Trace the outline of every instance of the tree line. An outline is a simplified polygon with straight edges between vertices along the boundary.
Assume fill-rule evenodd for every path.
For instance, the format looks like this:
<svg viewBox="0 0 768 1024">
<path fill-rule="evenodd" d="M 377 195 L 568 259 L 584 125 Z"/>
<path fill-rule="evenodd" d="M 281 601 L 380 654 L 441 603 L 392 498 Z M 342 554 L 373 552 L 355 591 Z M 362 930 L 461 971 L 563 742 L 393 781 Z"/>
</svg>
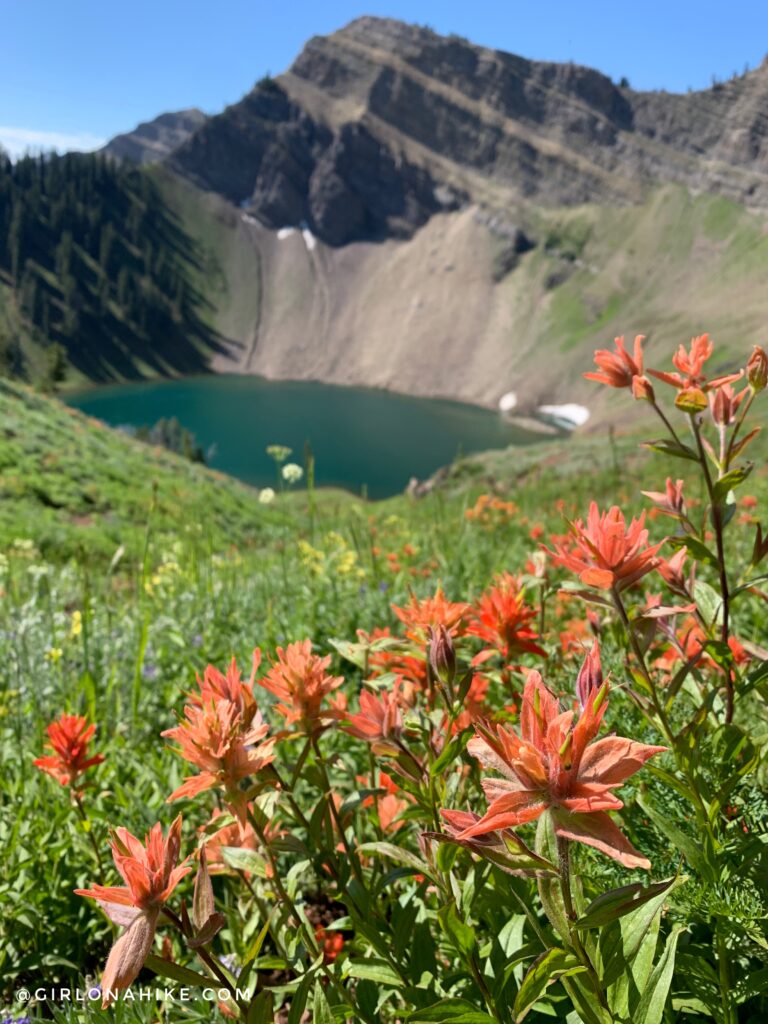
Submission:
<svg viewBox="0 0 768 1024">
<path fill-rule="evenodd" d="M 18 339 L 7 338 L 4 351 L 0 350 L 0 369 L 15 376 L 29 376 L 29 351 L 44 350 L 49 370 L 61 375 L 69 365 L 94 380 L 137 377 L 147 373 L 182 372 L 205 368 L 205 350 L 216 345 L 214 336 L 201 317 L 203 301 L 192 283 L 193 271 L 199 260 L 195 247 L 168 208 L 159 187 L 147 172 L 98 153 L 30 156 L 12 162 L 0 152 L 0 277 L 9 285 L 28 340 L 27 347 Z"/>
</svg>

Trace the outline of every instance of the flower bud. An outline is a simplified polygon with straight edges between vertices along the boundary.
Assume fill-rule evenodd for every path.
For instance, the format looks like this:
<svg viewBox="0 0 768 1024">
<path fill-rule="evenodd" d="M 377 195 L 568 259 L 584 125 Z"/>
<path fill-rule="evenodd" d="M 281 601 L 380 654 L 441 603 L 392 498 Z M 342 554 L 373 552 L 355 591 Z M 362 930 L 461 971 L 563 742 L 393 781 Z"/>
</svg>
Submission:
<svg viewBox="0 0 768 1024">
<path fill-rule="evenodd" d="M 576 692 L 581 708 L 585 708 L 591 695 L 599 690 L 603 682 L 603 678 L 598 640 L 595 640 L 591 649 L 587 654 L 578 675 L 576 683 Z"/>
<path fill-rule="evenodd" d="M 430 636 L 428 656 L 430 665 L 434 674 L 445 686 L 452 687 L 456 674 L 456 658 L 455 651 L 450 633 L 443 624 L 434 629 L 430 627 Z"/>
<path fill-rule="evenodd" d="M 717 425 L 726 426 L 734 422 L 739 405 L 748 392 L 746 388 L 737 394 L 735 394 L 730 384 L 724 384 L 715 390 L 709 392 L 709 400 L 711 413 L 714 421 Z"/>
<path fill-rule="evenodd" d="M 755 392 L 765 389 L 768 384 L 768 354 L 761 346 L 754 346 L 753 351 L 747 363 L 746 372 L 748 383 Z"/>
<path fill-rule="evenodd" d="M 708 403 L 706 395 L 700 388 L 690 386 L 684 388 L 678 392 L 675 402 L 676 407 L 682 411 L 693 414 L 698 413 L 706 409 Z"/>
</svg>

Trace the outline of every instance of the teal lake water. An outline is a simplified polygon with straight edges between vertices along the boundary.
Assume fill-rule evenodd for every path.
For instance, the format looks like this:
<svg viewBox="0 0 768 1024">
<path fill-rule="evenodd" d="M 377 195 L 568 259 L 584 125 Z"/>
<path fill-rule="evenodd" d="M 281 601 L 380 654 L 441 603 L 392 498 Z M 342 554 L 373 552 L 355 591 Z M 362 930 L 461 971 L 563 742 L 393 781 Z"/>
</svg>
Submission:
<svg viewBox="0 0 768 1024">
<path fill-rule="evenodd" d="M 506 422 L 497 413 L 455 402 L 407 397 L 381 391 L 333 386 L 310 382 L 274 382 L 251 376 L 219 375 L 103 387 L 67 396 L 68 404 L 115 427 L 151 426 L 160 419 L 174 416 L 192 433 L 207 454 L 208 465 L 260 487 L 275 484 L 275 465 L 264 452 L 268 444 L 282 444 L 294 449 L 290 460 L 302 464 L 306 441 L 315 454 L 317 486 L 336 485 L 360 494 L 364 487 L 371 498 L 381 498 L 403 491 L 412 476 L 425 478 L 460 454 L 533 442 L 537 437 Z"/>
</svg>

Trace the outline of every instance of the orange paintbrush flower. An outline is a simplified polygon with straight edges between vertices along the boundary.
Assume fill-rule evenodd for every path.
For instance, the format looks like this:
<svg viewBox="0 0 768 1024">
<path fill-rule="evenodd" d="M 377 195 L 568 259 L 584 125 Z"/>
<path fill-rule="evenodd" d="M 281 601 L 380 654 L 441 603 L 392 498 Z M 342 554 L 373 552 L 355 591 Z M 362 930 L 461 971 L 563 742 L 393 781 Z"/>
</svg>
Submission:
<svg viewBox="0 0 768 1024">
<path fill-rule="evenodd" d="M 549 552 L 555 564 L 561 565 L 577 574 L 584 584 L 601 589 L 624 590 L 658 566 L 659 560 L 657 554 L 664 541 L 651 546 L 648 542 L 648 531 L 644 528 L 645 512 L 627 524 L 620 507 L 614 506 L 601 514 L 596 503 L 591 502 L 586 524 L 579 520 L 572 524 L 574 538 L 572 544 L 555 543 L 555 550 Z"/>
<path fill-rule="evenodd" d="M 471 612 L 472 618 L 467 633 L 480 637 L 487 645 L 473 660 L 473 664 L 480 664 L 498 652 L 507 662 L 523 653 L 546 654 L 536 642 L 538 634 L 530 625 L 537 612 L 525 602 L 521 581 L 509 573 L 503 573 L 495 580 L 494 585 L 484 592 Z"/>
<path fill-rule="evenodd" d="M 667 515 L 677 518 L 685 517 L 686 513 L 685 499 L 683 494 L 684 480 L 678 479 L 674 484 L 669 476 L 666 480 L 664 492 L 644 491 L 640 492 L 650 499 L 661 514 Z"/>
<path fill-rule="evenodd" d="M 199 694 L 190 694 L 190 702 L 200 707 L 214 701 L 225 700 L 235 705 L 246 724 L 250 724 L 258 709 L 253 694 L 253 688 L 257 671 L 261 661 L 261 651 L 257 648 L 253 651 L 251 676 L 247 683 L 243 681 L 234 656 L 228 666 L 226 674 L 222 674 L 215 666 L 209 664 L 206 668 L 202 679 L 197 675 Z"/>
<path fill-rule="evenodd" d="M 486 724 L 476 728 L 478 735 L 468 744 L 468 750 L 486 768 L 500 772 L 503 778 L 486 778 L 482 784 L 490 805 L 484 815 L 456 836 L 462 840 L 529 823 L 549 811 L 557 836 L 595 847 L 626 866 L 650 868 L 650 862 L 634 849 L 606 812 L 624 806 L 612 791 L 637 772 L 650 757 L 666 749 L 613 736 L 594 741 L 607 706 L 608 682 L 590 692 L 577 719 L 573 710 L 562 712 L 557 701 L 543 683 L 539 672 L 531 672 L 525 685 L 519 735 L 503 725 Z"/>
<path fill-rule="evenodd" d="M 392 610 L 406 627 L 405 636 L 417 645 L 425 645 L 430 637 L 430 630 L 437 631 L 442 625 L 453 639 L 464 634 L 470 607 L 467 603 L 450 602 L 446 599 L 442 587 L 439 586 L 434 596 L 420 600 L 413 594 L 405 607 L 392 606 Z"/>
<path fill-rule="evenodd" d="M 129 987 L 140 971 L 151 949 L 160 910 L 178 883 L 191 869 L 185 861 L 177 865 L 180 850 L 182 819 L 178 816 L 169 829 L 167 837 L 163 838 L 161 826 L 157 823 L 147 834 L 143 844 L 124 827 L 113 831 L 111 845 L 114 862 L 126 885 L 106 887 L 98 884 L 87 890 L 76 889 L 76 894 L 95 899 L 112 921 L 125 929 L 111 948 L 102 980 L 102 1006 L 106 1007 L 115 999 L 118 992 Z"/>
<path fill-rule="evenodd" d="M 184 712 L 184 718 L 176 727 L 164 731 L 161 735 L 175 740 L 179 745 L 177 752 L 190 763 L 202 769 L 200 774 L 189 778 L 168 798 L 169 802 L 185 797 L 191 797 L 209 788 L 222 787 L 226 792 L 228 801 L 242 819 L 246 817 L 246 795 L 239 787 L 239 783 L 248 776 L 255 775 L 274 760 L 274 738 L 266 739 L 268 729 L 259 712 L 255 712 L 247 726 L 236 705 L 227 700 L 217 700 L 202 706 L 188 705 Z"/>
<path fill-rule="evenodd" d="M 373 678 L 384 673 L 395 675 L 399 688 L 399 700 L 404 707 L 411 707 L 415 704 L 418 693 L 427 688 L 427 666 L 424 658 L 404 653 L 396 649 L 390 650 L 371 650 L 369 657 L 369 667 Z M 367 643 L 383 638 L 392 636 L 388 628 L 376 628 L 370 635 L 359 629 L 358 634 L 361 641 Z"/>
<path fill-rule="evenodd" d="M 703 372 L 704 364 L 710 357 L 715 349 L 707 333 L 692 339 L 689 351 L 681 344 L 672 361 L 678 372 L 671 373 L 649 369 L 648 372 L 656 378 L 680 390 L 705 392 L 736 380 L 743 376 L 743 371 L 708 380 Z"/>
<path fill-rule="evenodd" d="M 643 376 L 643 360 L 642 343 L 645 336 L 637 335 L 634 341 L 634 347 L 632 357 L 625 349 L 623 336 L 615 338 L 616 352 L 607 349 L 596 350 L 594 354 L 594 360 L 600 372 L 589 372 L 582 374 L 585 378 L 599 382 L 615 388 L 633 387 L 634 378 Z"/>
<path fill-rule="evenodd" d="M 403 727 L 402 713 L 398 700 L 398 684 L 396 683 L 391 692 L 381 690 L 375 694 L 365 690 L 361 692 L 359 698 L 360 710 L 357 714 L 349 716 L 348 722 L 344 729 L 347 733 L 372 744 L 373 753 L 392 753 L 396 751 L 395 743 L 399 740 Z"/>
<path fill-rule="evenodd" d="M 36 759 L 33 764 L 50 775 L 63 785 L 74 786 L 80 775 L 89 768 L 104 761 L 104 755 L 98 754 L 88 757 L 88 745 L 95 732 L 95 725 L 89 725 L 85 717 L 63 714 L 47 727 L 48 741 L 46 745 L 53 753 Z"/>
<path fill-rule="evenodd" d="M 343 713 L 343 700 L 337 700 L 336 705 L 330 709 L 325 710 L 321 708 L 323 701 L 344 682 L 343 677 L 330 676 L 327 671 L 331 663 L 331 656 L 321 657 L 312 653 L 311 640 L 290 644 L 285 650 L 277 647 L 277 659 L 268 673 L 258 682 L 278 699 L 277 709 L 284 717 L 287 725 L 298 724 L 307 734 L 314 732 L 324 719 L 338 719 Z"/>
</svg>

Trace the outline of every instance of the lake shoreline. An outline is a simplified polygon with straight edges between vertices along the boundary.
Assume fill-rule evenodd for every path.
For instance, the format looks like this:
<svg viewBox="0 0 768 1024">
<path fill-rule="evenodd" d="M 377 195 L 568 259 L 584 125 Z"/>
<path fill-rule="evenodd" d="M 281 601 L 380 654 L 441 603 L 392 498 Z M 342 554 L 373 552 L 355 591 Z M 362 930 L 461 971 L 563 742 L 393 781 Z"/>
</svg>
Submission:
<svg viewBox="0 0 768 1024">
<path fill-rule="evenodd" d="M 101 382 L 91 381 L 87 383 L 61 387 L 56 394 L 67 405 L 70 399 L 78 400 L 93 394 L 126 387 L 173 382 L 233 378 L 254 379 L 273 384 L 301 384 L 316 385 L 343 390 L 369 391 L 376 394 L 388 395 L 417 400 L 444 402 L 464 407 L 498 413 L 504 421 L 519 430 L 544 437 L 565 436 L 584 424 L 574 422 L 569 427 L 555 417 L 535 415 L 540 406 L 523 407 L 506 410 L 491 401 L 485 403 L 466 400 L 438 393 L 420 393 L 404 392 L 392 388 L 358 384 L 344 384 L 308 377 L 294 377 L 268 376 L 263 374 L 211 369 L 205 372 L 175 376 L 150 376 L 138 379 Z"/>
<path fill-rule="evenodd" d="M 386 497 L 403 491 L 412 477 L 426 478 L 458 457 L 475 452 L 536 444 L 565 432 L 552 425 L 517 415 L 513 418 L 498 411 L 455 400 L 420 398 L 383 389 L 357 388 L 306 381 L 272 381 L 257 375 L 202 374 L 189 377 L 111 384 L 70 390 L 60 396 L 67 404 L 111 426 L 133 432 L 174 417 L 202 449 L 210 466 L 257 487 L 275 486 L 278 467 L 264 454 L 268 445 L 283 444 L 292 449 L 290 460 L 305 466 L 309 450 L 315 458 L 318 486 L 337 486 L 373 497 Z"/>
</svg>

